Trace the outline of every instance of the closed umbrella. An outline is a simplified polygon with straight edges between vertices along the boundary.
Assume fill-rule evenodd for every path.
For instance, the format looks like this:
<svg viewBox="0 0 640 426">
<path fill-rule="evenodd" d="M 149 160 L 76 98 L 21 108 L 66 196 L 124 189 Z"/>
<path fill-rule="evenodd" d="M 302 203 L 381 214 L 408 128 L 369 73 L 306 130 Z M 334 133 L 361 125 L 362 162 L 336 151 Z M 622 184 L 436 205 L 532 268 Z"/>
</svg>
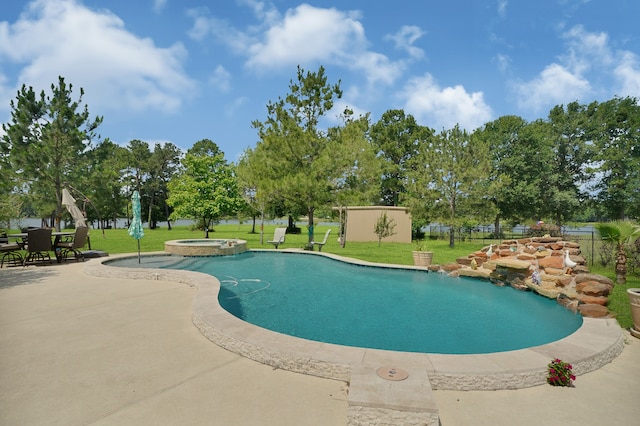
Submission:
<svg viewBox="0 0 640 426">
<path fill-rule="evenodd" d="M 76 201 L 67 189 L 63 187 L 62 192 L 62 203 L 66 208 L 72 217 L 75 223 L 75 227 L 87 227 L 86 222 L 83 214 L 81 210 L 76 206 Z"/>
<path fill-rule="evenodd" d="M 128 230 L 129 235 L 136 239 L 138 244 L 138 260 L 140 264 L 140 239 L 144 236 L 144 232 L 142 226 L 141 217 L 141 213 L 140 196 L 137 190 L 132 193 L 132 204 L 133 218 Z"/>
</svg>

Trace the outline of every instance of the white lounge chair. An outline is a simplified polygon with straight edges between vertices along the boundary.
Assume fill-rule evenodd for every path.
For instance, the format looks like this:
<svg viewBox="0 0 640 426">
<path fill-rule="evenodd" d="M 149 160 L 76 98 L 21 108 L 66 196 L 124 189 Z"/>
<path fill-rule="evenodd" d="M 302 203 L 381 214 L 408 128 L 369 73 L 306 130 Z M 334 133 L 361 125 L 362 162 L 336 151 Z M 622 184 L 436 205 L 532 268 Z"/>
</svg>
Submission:
<svg viewBox="0 0 640 426">
<path fill-rule="evenodd" d="M 319 245 L 319 251 L 322 251 L 322 247 L 326 244 L 328 237 L 331 231 L 331 229 L 329 229 L 325 234 L 324 238 L 322 242 L 318 242 L 312 241 L 311 243 L 312 247 L 317 245 L 318 247 Z"/>
<path fill-rule="evenodd" d="M 276 228 L 274 232 L 273 240 L 267 242 L 274 245 L 277 250 L 279 245 L 285 243 L 286 228 Z"/>
</svg>

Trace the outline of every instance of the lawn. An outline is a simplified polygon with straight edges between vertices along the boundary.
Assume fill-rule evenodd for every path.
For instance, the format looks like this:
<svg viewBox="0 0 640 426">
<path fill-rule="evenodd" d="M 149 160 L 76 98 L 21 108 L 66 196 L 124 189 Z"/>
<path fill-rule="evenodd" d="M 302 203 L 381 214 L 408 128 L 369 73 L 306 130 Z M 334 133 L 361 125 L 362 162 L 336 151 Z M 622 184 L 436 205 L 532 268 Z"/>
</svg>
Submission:
<svg viewBox="0 0 640 426">
<path fill-rule="evenodd" d="M 343 249 L 337 241 L 337 227 L 331 227 L 332 233 L 322 251 L 373 262 L 413 265 L 412 252 L 415 248 L 415 244 L 384 242 L 379 246 L 377 242 L 364 243 L 348 242 Z M 126 229 L 109 229 L 103 231 L 91 230 L 91 248 L 112 254 L 137 252 L 137 241 L 129 236 Z M 273 249 L 272 245 L 266 242 L 272 238 L 276 225 L 265 225 L 263 244 L 260 244 L 260 233 L 251 233 L 251 224 L 217 225 L 212 233 L 208 234 L 210 238 L 247 240 L 249 248 Z M 187 227 L 176 227 L 170 231 L 165 228 L 150 230 L 145 228 L 145 235 L 140 241 L 141 252 L 164 251 L 164 240 L 204 238 L 204 233 Z M 455 248 L 450 248 L 447 240 L 428 240 L 426 249 L 434 252 L 433 263 L 438 264 L 453 262 L 459 257 L 465 256 L 489 244 L 488 240 L 474 240 L 456 243 Z M 626 288 L 640 287 L 640 277 L 628 275 L 626 285 L 616 285 L 610 299 L 609 308 L 615 315 L 622 328 L 630 328 L 633 324 Z M 280 248 L 303 248 L 308 239 L 305 231 L 298 235 L 287 234 L 285 243 Z M 597 264 L 590 267 L 591 272 L 607 276 L 615 280 L 615 275 L 612 267 L 607 269 Z M 316 239 L 321 238 L 329 227 L 320 225 L 315 228 Z"/>
</svg>

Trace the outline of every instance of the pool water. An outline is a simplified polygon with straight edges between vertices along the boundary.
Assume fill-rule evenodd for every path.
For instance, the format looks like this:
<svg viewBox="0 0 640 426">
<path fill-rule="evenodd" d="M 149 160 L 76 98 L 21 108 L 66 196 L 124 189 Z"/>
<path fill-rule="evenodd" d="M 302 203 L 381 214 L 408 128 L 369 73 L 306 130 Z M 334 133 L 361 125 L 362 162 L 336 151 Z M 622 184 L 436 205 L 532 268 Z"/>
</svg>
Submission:
<svg viewBox="0 0 640 426">
<path fill-rule="evenodd" d="M 573 314 L 553 301 L 531 293 L 493 285 L 488 281 L 469 278 L 454 278 L 431 272 L 354 265 L 325 257 L 299 253 L 247 252 L 233 256 L 198 258 L 169 257 L 164 261 L 156 260 L 156 267 L 191 270 L 213 275 L 221 281 L 219 304 L 235 316 L 255 325 L 297 337 L 342 345 L 410 352 L 461 354 L 500 352 L 545 344 L 563 338 L 577 330 L 582 324 L 582 316 Z"/>
</svg>

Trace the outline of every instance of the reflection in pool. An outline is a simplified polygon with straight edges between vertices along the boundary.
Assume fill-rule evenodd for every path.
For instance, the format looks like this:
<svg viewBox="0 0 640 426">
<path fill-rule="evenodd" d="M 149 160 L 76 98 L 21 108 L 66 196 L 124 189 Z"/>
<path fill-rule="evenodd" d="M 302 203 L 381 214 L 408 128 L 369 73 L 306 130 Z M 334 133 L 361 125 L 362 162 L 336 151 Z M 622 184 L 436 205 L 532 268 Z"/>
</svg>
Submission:
<svg viewBox="0 0 640 426">
<path fill-rule="evenodd" d="M 563 338 L 578 329 L 582 323 L 582 316 L 573 314 L 553 301 L 531 293 L 493 285 L 486 281 L 467 278 L 452 278 L 442 274 L 404 269 L 359 266 L 320 256 L 302 253 L 248 252 L 232 256 L 193 258 L 170 256 L 154 256 L 140 266 L 190 270 L 215 275 L 221 283 L 219 298 L 220 305 L 232 314 L 250 323 L 272 330 L 298 337 L 343 345 L 411 352 L 462 354 L 500 352 L 545 344 Z M 122 260 L 113 262 L 117 266 L 138 266 Z"/>
</svg>

